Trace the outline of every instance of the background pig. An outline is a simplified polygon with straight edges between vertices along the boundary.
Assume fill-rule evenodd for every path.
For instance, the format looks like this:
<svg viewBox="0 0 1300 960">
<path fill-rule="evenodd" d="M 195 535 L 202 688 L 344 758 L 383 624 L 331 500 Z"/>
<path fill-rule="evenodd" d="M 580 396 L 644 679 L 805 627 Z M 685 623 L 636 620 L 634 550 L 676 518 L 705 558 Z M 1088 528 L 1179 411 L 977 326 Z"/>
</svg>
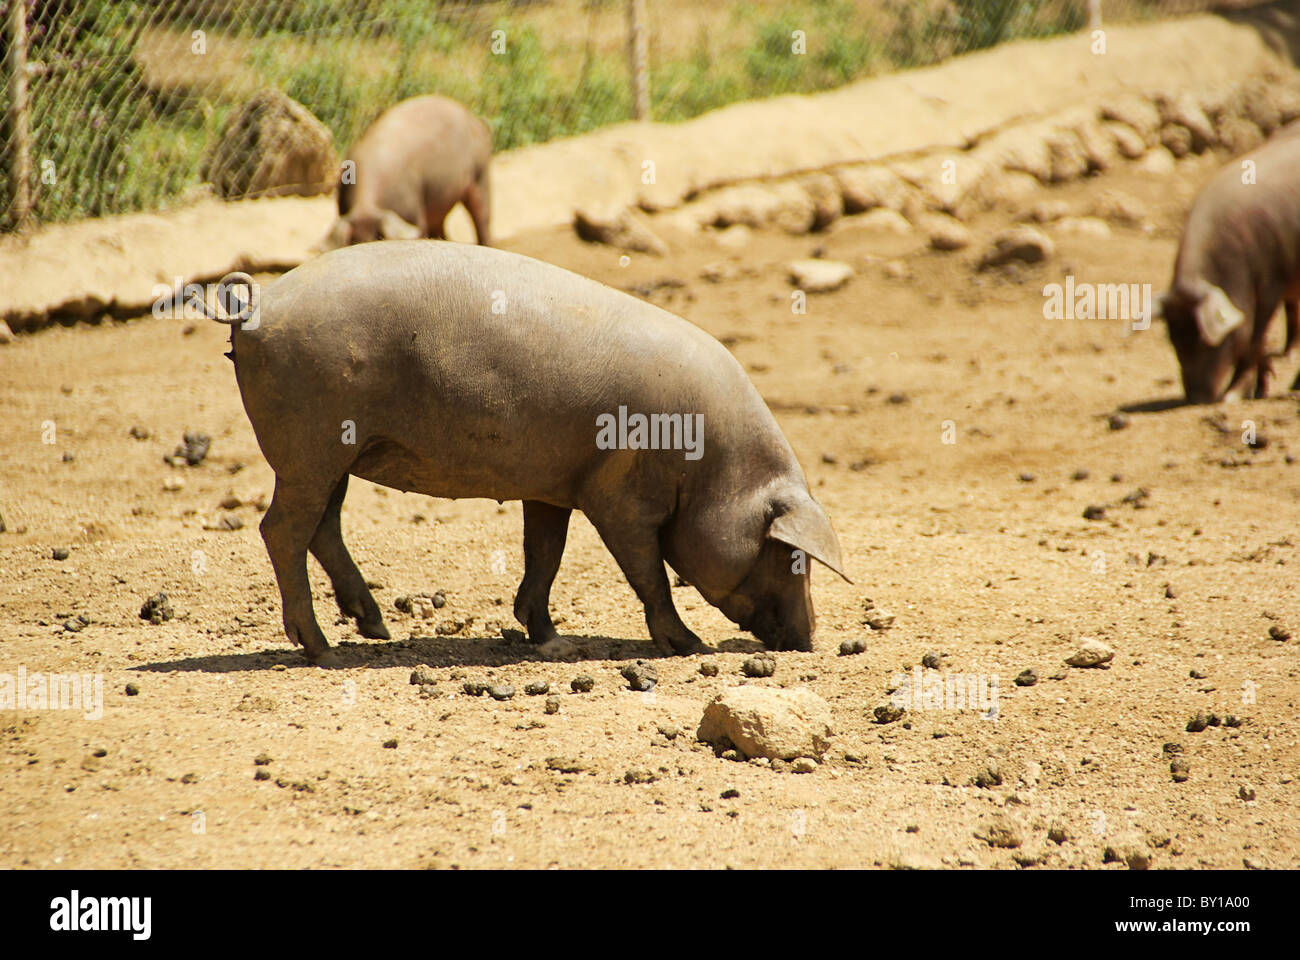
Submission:
<svg viewBox="0 0 1300 960">
<path fill-rule="evenodd" d="M 326 243 L 332 247 L 381 239 L 444 238 L 444 220 L 455 205 L 462 202 L 472 218 L 479 244 L 489 244 L 489 194 L 488 171 L 492 147 L 490 129 L 458 102 L 439 96 L 423 96 L 400 102 L 379 116 L 353 147 L 347 159 L 354 163 L 355 183 L 343 183 L 348 167 L 340 180 L 337 197 L 339 216 Z"/>
<path fill-rule="evenodd" d="M 1292 124 L 1258 149 L 1229 163 L 1202 189 L 1189 214 L 1180 243 L 1171 288 L 1157 299 L 1153 313 L 1164 315 L 1180 366 L 1186 399 L 1193 403 L 1214 402 L 1226 396 L 1266 396 L 1273 363 L 1265 348 L 1268 325 L 1280 301 L 1285 303 L 1286 343 L 1283 356 L 1290 354 L 1300 332 L 1296 306 L 1300 296 L 1300 135 L 1300 124 Z M 1243 183 L 1243 161 L 1254 162 L 1254 183 Z"/>
<path fill-rule="evenodd" d="M 339 606 L 367 637 L 388 637 L 377 605 L 340 537 L 340 510 L 351 474 L 401 490 L 448 498 L 473 497 L 524 501 L 524 573 L 514 612 L 546 655 L 564 655 L 572 648 L 557 636 L 547 606 L 573 508 L 587 514 L 642 603 L 651 636 L 662 651 L 693 652 L 701 645 L 673 608 L 665 561 L 731 619 L 775 649 L 810 649 L 814 625 L 807 556 L 843 574 L 838 539 L 771 413 L 733 356 L 707 333 L 670 313 L 554 266 L 486 247 L 410 241 L 339 249 L 293 270 L 264 289 L 252 320 L 232 328 L 233 356 L 244 405 L 276 480 L 274 498 L 260 526 L 281 591 L 286 633 L 315 662 L 329 662 L 329 647 L 315 619 L 304 560 L 309 549 L 333 581 Z M 600 449 L 597 423 L 623 406 L 632 413 L 702 414 L 703 455 L 690 459 L 682 449 Z M 342 442 L 345 420 L 355 425 L 355 443 Z"/>
</svg>

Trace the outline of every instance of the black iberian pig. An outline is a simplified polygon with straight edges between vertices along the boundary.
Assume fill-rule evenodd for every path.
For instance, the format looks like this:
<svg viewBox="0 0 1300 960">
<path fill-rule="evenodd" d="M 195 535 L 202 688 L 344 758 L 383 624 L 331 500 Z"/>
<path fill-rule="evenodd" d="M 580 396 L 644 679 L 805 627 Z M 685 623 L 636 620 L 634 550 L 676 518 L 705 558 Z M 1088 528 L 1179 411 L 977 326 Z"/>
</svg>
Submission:
<svg viewBox="0 0 1300 960">
<path fill-rule="evenodd" d="M 309 550 L 329 574 L 340 608 L 367 638 L 389 637 L 378 607 L 340 537 L 340 511 L 350 475 L 435 497 L 523 500 L 524 572 L 513 611 L 546 656 L 571 655 L 573 645 L 557 636 L 547 605 L 560 562 L 571 511 L 579 508 L 590 519 L 642 603 L 651 637 L 661 650 L 690 654 L 702 646 L 674 609 L 664 561 L 732 620 L 774 649 L 810 650 L 814 627 L 808 557 L 844 575 L 839 542 L 786 439 L 759 394 L 729 351 L 700 328 L 655 306 L 554 266 L 493 248 L 429 241 L 404 241 L 340 248 L 296 268 L 262 289 L 245 322 L 232 327 L 233 358 L 244 405 L 277 484 L 261 529 L 280 588 L 286 634 L 316 663 L 334 657 L 314 615 L 305 562 Z"/>
<path fill-rule="evenodd" d="M 432 95 L 403 100 L 380 115 L 352 148 L 340 176 L 337 198 L 339 217 L 325 242 L 328 248 L 383 239 L 444 238 L 444 221 L 456 203 L 462 203 L 472 218 L 479 244 L 489 244 L 489 167 L 492 149 L 491 133 L 486 124 L 453 99 Z"/>
<path fill-rule="evenodd" d="M 1153 315 L 1163 315 L 1179 362 L 1186 399 L 1191 403 L 1213 403 L 1225 397 L 1267 396 L 1273 357 L 1266 353 L 1265 341 L 1270 321 L 1279 303 L 1285 304 L 1286 338 L 1283 356 L 1290 355 L 1300 336 L 1297 303 L 1300 298 L 1300 135 L 1300 124 L 1292 124 L 1259 148 L 1230 162 L 1203 187 L 1189 213 L 1180 243 L 1170 289 L 1155 300 Z"/>
</svg>

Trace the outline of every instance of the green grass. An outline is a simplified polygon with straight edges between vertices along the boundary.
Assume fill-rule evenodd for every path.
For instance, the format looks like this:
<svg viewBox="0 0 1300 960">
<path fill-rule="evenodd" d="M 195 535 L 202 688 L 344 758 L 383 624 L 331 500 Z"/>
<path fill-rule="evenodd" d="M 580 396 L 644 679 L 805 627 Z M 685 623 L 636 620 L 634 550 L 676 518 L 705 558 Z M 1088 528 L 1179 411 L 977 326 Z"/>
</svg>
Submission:
<svg viewBox="0 0 1300 960">
<path fill-rule="evenodd" d="M 177 29 L 187 32 L 197 23 L 240 39 L 245 71 L 301 102 L 330 128 L 342 153 L 387 105 L 421 93 L 442 93 L 466 103 L 492 126 L 497 151 L 571 135 L 629 119 L 632 104 L 625 55 L 597 50 L 582 37 L 541 37 L 535 24 L 548 22 L 528 7 L 458 5 L 455 18 L 427 0 L 303 0 L 258 6 L 242 0 L 184 0 L 171 10 Z M 927 63 L 1022 36 L 1041 36 L 1079 28 L 1082 5 L 1061 0 L 952 0 L 943 8 L 928 0 L 889 0 L 865 7 L 846 0 L 795 0 L 781 8 L 732 7 L 726 46 L 702 30 L 693 45 L 652 57 L 651 68 L 652 118 L 677 122 L 741 100 L 829 89 L 877 73 Z M 145 88 L 127 53 L 133 3 L 78 0 L 88 13 L 79 32 L 44 39 L 66 56 L 69 49 L 88 66 L 31 84 L 33 165 L 39 175 L 41 158 L 55 158 L 59 182 L 35 185 L 36 219 L 46 222 L 161 207 L 199 189 L 202 158 L 238 99 L 194 81 L 194 88 L 157 97 Z M 489 54 L 491 30 L 504 29 L 509 40 L 504 55 Z M 622 4 L 600 0 L 584 12 L 621 17 Z M 0 211 L 8 207 L 8 169 L 0 170 Z M 52 59 L 37 37 L 31 59 Z M 792 50 L 796 31 L 804 31 L 805 53 Z M 259 29 L 249 29 L 251 10 Z"/>
</svg>

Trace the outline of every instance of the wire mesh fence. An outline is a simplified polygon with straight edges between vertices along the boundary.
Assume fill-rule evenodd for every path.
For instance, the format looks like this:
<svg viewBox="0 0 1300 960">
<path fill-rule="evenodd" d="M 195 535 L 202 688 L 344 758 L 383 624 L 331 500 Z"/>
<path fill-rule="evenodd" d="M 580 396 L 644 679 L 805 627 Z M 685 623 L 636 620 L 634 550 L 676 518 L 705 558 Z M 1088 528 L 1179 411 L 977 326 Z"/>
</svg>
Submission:
<svg viewBox="0 0 1300 960">
<path fill-rule="evenodd" d="M 329 190 L 339 156 L 386 107 L 414 95 L 437 92 L 460 100 L 488 122 L 499 151 L 642 116 L 677 121 L 738 100 L 825 89 L 882 72 L 926 64 L 1019 37 L 1044 36 L 1086 28 L 1103 7 L 1101 0 L 727 0 L 704 5 L 694 0 L 144 0 L 6 0 L 0 32 L 0 229 L 164 207 L 214 192 L 225 197 Z M 1209 0 L 1104 0 L 1107 19 L 1135 19 L 1206 9 Z"/>
</svg>

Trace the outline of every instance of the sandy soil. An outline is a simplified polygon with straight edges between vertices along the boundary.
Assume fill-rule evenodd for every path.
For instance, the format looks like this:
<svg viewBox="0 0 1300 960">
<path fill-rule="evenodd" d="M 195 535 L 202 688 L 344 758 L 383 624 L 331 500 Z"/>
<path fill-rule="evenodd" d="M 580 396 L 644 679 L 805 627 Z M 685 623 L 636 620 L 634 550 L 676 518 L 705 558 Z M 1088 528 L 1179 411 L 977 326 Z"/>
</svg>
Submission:
<svg viewBox="0 0 1300 960">
<path fill-rule="evenodd" d="M 389 620 L 394 642 L 366 642 L 335 621 L 326 578 L 312 565 L 318 613 L 346 669 L 311 669 L 282 636 L 277 591 L 256 525 L 273 483 L 242 409 L 219 325 L 150 318 L 47 330 L 1 348 L 0 439 L 0 671 L 101 673 L 103 718 L 50 709 L 0 712 L 0 866 L 61 867 L 846 867 L 861 866 L 1102 867 L 1106 845 L 1142 847 L 1159 867 L 1299 867 L 1295 641 L 1271 638 L 1300 624 L 1294 583 L 1300 476 L 1287 451 L 1298 435 L 1295 396 L 1210 408 L 1167 407 L 1179 393 L 1174 356 L 1161 330 L 1126 337 L 1122 320 L 1044 321 L 1041 286 L 1071 273 L 1084 282 L 1165 282 L 1186 203 L 1223 157 L 1185 160 L 1171 178 L 1126 170 L 1045 194 L 1085 214 L 1104 190 L 1122 190 L 1144 204 L 1152 228 L 1119 227 L 1106 239 L 1060 235 L 1055 259 L 1015 275 L 975 274 L 970 253 L 930 253 L 921 236 L 882 237 L 847 219 L 818 237 L 758 233 L 739 255 L 706 238 L 678 242 L 669 257 L 632 259 L 553 231 L 511 245 L 621 287 L 638 287 L 723 339 L 755 378 L 838 528 L 855 586 L 815 575 L 819 630 L 813 654 L 782 654 L 769 686 L 806 686 L 830 702 L 838 736 L 823 765 L 806 775 L 718 758 L 692 736 L 704 705 L 717 690 L 742 682 L 740 663 L 756 646 L 686 587 L 675 592 L 682 615 L 718 653 L 656 662 L 662 680 L 653 695 L 628 692 L 617 670 L 625 659 L 655 656 L 633 595 L 586 520 L 575 517 L 552 608 L 589 655 L 577 664 L 542 663 L 527 645 L 501 640 L 522 565 L 520 505 L 438 501 L 354 482 L 344 512 L 345 533 Z M 877 724 L 871 711 L 931 650 L 942 655 L 940 675 L 975 674 L 998 679 L 997 719 L 972 710 L 911 710 L 897 723 Z M 817 249 L 857 266 L 856 279 L 793 317 L 784 262 Z M 198 468 L 165 464 L 186 429 L 211 434 L 211 454 Z M 1062 660 L 1089 636 L 1117 649 L 1110 669 L 1070 669 Z M 395 612 L 397 596 L 443 589 L 449 602 L 429 621 Z M 1019 825 L 1021 846 L 998 849 L 975 837 L 999 814 Z M 136 616 L 145 597 L 162 590 L 173 600 L 176 619 L 154 626 Z M 518 693 L 507 703 L 460 693 L 466 679 L 511 682 Z M 898 615 L 887 632 L 864 626 L 865 597 Z M 423 698 L 407 678 L 422 663 L 438 676 L 437 696 Z M 523 686 L 546 678 L 562 703 L 553 716 Z M 1200 710 L 1245 721 L 1187 733 L 1187 719 Z M 1191 778 L 1173 782 L 1165 743 L 1181 743 Z M 978 247 L 1008 214 L 973 223 Z M 731 262 L 734 276 L 710 283 L 701 268 Z M 1251 449 L 1240 438 L 1249 419 L 1268 443 Z M 1106 418 L 1124 405 L 1141 405 L 1117 431 Z M 839 643 L 861 636 L 867 652 L 839 657 Z M 596 679 L 589 695 L 568 690 L 579 673 Z M 1012 683 L 1028 667 L 1041 677 L 1031 688 Z M 1083 519 L 1088 505 L 1110 505 L 1101 520 Z M 721 667 L 716 678 L 698 674 L 702 659 Z M 77 633 L 62 625 L 81 614 L 90 622 Z M 229 512 L 243 528 L 213 530 Z M 900 259 L 910 277 L 883 268 Z"/>
</svg>

